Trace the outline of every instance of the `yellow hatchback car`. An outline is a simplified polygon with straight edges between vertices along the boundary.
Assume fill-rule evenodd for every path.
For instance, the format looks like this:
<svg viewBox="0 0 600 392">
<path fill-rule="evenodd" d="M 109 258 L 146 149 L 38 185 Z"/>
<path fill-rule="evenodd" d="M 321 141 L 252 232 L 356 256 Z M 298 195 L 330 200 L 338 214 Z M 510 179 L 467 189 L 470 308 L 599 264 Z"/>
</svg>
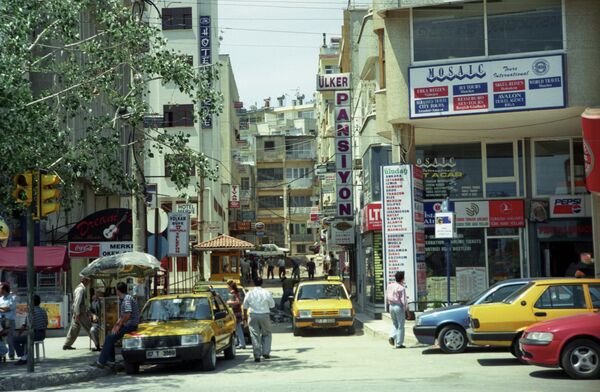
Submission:
<svg viewBox="0 0 600 392">
<path fill-rule="evenodd" d="M 186 294 L 157 296 L 149 300 L 142 311 L 137 331 L 124 335 L 122 343 L 122 352 L 126 374 L 137 374 L 141 364 L 158 364 L 189 361 L 201 361 L 202 369 L 206 371 L 214 370 L 216 366 L 216 355 L 222 351 L 227 359 L 234 359 L 236 354 L 236 319 L 232 312 L 219 295 L 212 291 Z"/>
<path fill-rule="evenodd" d="M 467 331 L 467 335 L 471 344 L 505 347 L 510 347 L 511 353 L 519 359 L 523 356 L 519 346 L 519 339 L 523 331 L 532 324 L 557 318 L 599 311 L 594 307 L 590 294 L 589 285 L 600 285 L 600 279 L 553 278 L 534 280 L 515 292 L 500 303 L 474 305 L 469 308 L 470 327 Z"/>
<path fill-rule="evenodd" d="M 299 284 L 296 290 L 292 306 L 293 324 L 293 330 L 294 336 L 299 336 L 303 329 L 314 328 L 345 328 L 349 334 L 355 334 L 354 321 L 355 313 L 350 299 L 345 287 L 342 283 L 339 278 L 330 278 L 326 280 L 305 281 Z"/>
</svg>

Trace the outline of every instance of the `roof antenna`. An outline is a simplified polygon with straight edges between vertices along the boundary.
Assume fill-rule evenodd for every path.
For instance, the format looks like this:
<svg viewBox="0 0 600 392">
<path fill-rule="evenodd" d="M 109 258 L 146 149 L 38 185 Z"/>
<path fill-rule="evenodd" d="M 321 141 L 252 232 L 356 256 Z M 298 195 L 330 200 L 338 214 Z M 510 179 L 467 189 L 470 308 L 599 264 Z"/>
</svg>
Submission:
<svg viewBox="0 0 600 392">
<path fill-rule="evenodd" d="M 326 33 L 323 33 L 323 43 L 322 47 L 325 48 L 327 48 L 326 39 Z"/>
</svg>

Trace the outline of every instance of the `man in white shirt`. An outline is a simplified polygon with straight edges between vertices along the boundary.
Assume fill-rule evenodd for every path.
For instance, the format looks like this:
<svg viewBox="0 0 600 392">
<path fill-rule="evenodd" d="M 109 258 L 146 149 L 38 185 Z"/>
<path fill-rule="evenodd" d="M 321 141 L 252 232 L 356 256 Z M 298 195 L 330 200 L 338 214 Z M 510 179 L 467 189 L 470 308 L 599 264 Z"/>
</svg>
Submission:
<svg viewBox="0 0 600 392">
<path fill-rule="evenodd" d="M 284 257 L 280 257 L 279 261 L 278 259 L 279 273 L 279 278 L 281 279 L 285 274 L 285 259 Z"/>
<path fill-rule="evenodd" d="M 249 328 L 253 347 L 254 361 L 259 362 L 262 355 L 266 360 L 270 358 L 271 345 L 272 339 L 270 316 L 270 309 L 276 307 L 271 293 L 262 287 L 262 277 L 255 280 L 255 286 L 250 292 L 246 294 L 243 304 L 244 312 L 249 313 Z"/>
</svg>

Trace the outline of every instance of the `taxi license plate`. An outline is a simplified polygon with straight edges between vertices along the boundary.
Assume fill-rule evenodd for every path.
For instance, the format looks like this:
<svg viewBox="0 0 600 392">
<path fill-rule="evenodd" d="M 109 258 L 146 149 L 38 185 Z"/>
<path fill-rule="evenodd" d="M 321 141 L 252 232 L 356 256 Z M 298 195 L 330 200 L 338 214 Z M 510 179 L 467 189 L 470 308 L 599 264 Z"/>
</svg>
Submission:
<svg viewBox="0 0 600 392">
<path fill-rule="evenodd" d="M 176 350 L 174 349 L 166 349 L 162 350 L 152 350 L 146 351 L 146 358 L 148 359 L 161 358 L 171 358 L 176 356 Z"/>
<path fill-rule="evenodd" d="M 320 324 L 334 324 L 335 322 L 335 320 L 333 319 L 321 318 L 317 318 L 316 320 L 315 318 L 315 323 Z"/>
</svg>

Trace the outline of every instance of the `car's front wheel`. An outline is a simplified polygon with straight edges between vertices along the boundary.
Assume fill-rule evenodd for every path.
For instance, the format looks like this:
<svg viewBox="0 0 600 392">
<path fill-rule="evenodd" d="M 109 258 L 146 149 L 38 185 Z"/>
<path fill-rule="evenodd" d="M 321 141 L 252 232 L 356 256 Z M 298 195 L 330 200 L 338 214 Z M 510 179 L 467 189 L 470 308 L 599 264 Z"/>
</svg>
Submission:
<svg viewBox="0 0 600 392">
<path fill-rule="evenodd" d="M 236 338 L 234 334 L 232 334 L 231 337 L 230 341 L 230 345 L 224 350 L 224 355 L 225 359 L 230 360 L 235 359 L 236 355 Z"/>
<path fill-rule="evenodd" d="M 566 373 L 573 378 L 580 379 L 593 379 L 600 376 L 600 345 L 589 339 L 578 339 L 569 343 L 563 350 L 561 354 L 561 364 Z"/>
<path fill-rule="evenodd" d="M 517 358 L 522 364 L 527 364 L 527 363 L 523 358 L 524 354 L 519 345 L 519 341 L 521 337 L 521 335 L 520 334 L 515 337 L 515 338 L 512 343 L 510 349 L 511 354 Z"/>
<path fill-rule="evenodd" d="M 450 325 L 443 328 L 438 335 L 438 339 L 439 345 L 441 349 L 444 353 L 450 354 L 461 353 L 465 351 L 468 343 L 465 331 L 462 327 Z"/>
<path fill-rule="evenodd" d="M 140 365 L 139 363 L 133 363 L 125 361 L 124 364 L 124 369 L 126 374 L 137 374 L 139 373 Z"/>
<path fill-rule="evenodd" d="M 215 370 L 216 366 L 216 351 L 215 342 L 211 341 L 203 357 L 202 358 L 202 370 L 205 371 L 211 371 Z"/>
<path fill-rule="evenodd" d="M 294 319 L 292 319 L 292 322 L 293 336 L 301 336 L 302 332 L 301 332 L 300 328 L 297 327 Z"/>
</svg>

